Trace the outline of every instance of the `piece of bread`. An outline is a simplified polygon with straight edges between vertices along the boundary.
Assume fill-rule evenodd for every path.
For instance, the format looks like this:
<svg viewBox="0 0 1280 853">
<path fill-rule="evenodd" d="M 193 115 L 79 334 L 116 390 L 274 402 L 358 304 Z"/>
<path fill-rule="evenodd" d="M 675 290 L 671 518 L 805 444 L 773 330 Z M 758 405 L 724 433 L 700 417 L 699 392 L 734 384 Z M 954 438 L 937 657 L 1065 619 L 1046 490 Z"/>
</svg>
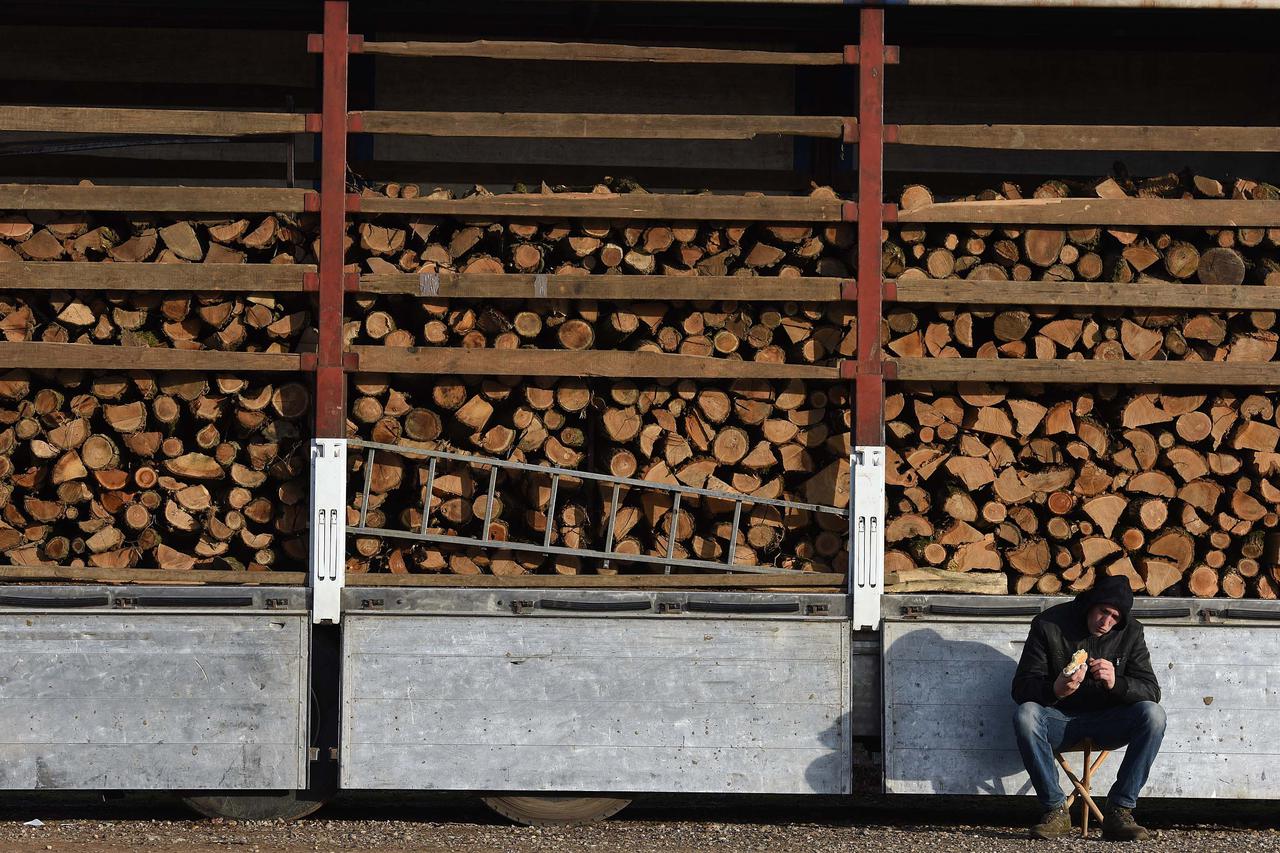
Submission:
<svg viewBox="0 0 1280 853">
<path fill-rule="evenodd" d="M 1077 650 L 1068 664 L 1063 670 L 1063 675 L 1071 676 L 1082 667 L 1086 665 L 1088 656 L 1086 650 Z"/>
</svg>

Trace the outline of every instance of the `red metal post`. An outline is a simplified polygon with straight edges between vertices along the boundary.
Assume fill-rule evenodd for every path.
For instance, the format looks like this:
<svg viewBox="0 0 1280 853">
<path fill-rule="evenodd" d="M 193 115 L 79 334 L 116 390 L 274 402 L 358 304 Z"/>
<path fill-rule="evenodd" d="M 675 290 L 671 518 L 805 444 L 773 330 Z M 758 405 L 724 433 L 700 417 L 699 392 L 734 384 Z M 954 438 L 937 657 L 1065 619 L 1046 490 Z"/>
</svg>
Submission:
<svg viewBox="0 0 1280 853">
<path fill-rule="evenodd" d="M 859 66 L 857 244 L 857 311 L 858 333 L 857 366 L 855 377 L 855 441 L 857 445 L 884 445 L 884 379 L 880 341 L 883 296 L 881 231 L 883 227 L 884 68 L 886 59 L 883 8 L 865 8 L 861 10 L 858 58 Z"/>
<path fill-rule="evenodd" d="M 349 52 L 348 32 L 349 8 L 348 0 L 325 0 L 323 28 L 320 196 L 319 200 L 320 230 L 318 313 L 318 348 L 315 381 L 315 437 L 320 438 L 345 438 L 346 430 L 342 327 L 344 307 L 344 266 L 343 250 L 346 210 L 347 101 Z"/>
</svg>

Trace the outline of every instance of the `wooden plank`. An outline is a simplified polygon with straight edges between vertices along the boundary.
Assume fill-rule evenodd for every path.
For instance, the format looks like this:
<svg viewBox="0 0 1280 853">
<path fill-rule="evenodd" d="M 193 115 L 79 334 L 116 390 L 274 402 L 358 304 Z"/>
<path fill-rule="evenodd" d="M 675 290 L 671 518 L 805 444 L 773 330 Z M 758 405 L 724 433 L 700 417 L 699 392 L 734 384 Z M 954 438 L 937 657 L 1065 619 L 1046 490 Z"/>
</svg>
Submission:
<svg viewBox="0 0 1280 853">
<path fill-rule="evenodd" d="M 151 134 L 209 136 L 231 136 L 305 133 L 305 115 L 285 113 L 170 109 L 128 109 L 88 107 L 0 106 L 0 131 L 112 134 Z"/>
<path fill-rule="evenodd" d="M 1065 384 L 1184 385 L 1280 387 L 1280 362 L 1263 363 L 1174 361 L 1137 361 L 946 358 L 895 359 L 898 379 L 904 381 L 974 382 L 1024 382 Z"/>
<path fill-rule="evenodd" d="M 455 199 L 361 197 L 360 212 L 547 219 L 584 218 L 590 219 L 705 220 L 739 222 L 758 221 L 781 222 L 841 222 L 843 202 L 837 199 L 784 196 L 672 195 L 640 193 L 612 194 L 579 193 L 527 194 L 506 194 Z M 0 202 L 5 198 L 0 186 Z M 13 206 L 1 203 L 0 209 Z M 1248 202 L 1253 205 L 1266 203 Z"/>
<path fill-rule="evenodd" d="M 359 355 L 359 371 L 410 374 L 450 374 L 504 376 L 679 378 L 706 379 L 787 379 L 838 380 L 838 368 L 798 364 L 777 364 L 665 353 L 593 350 L 579 351 L 522 349 L 514 350 L 425 347 L 394 348 L 379 346 L 354 346 L 349 349 Z"/>
<path fill-rule="evenodd" d="M 304 274 L 316 272 L 315 265 L 248 264 L 75 263 L 63 262 L 20 262 L 7 264 L 3 267 L 5 287 L 9 289 L 50 290 L 75 289 L 93 290 L 148 291 L 302 292 Z"/>
<path fill-rule="evenodd" d="M 1084 225 L 1107 226 L 1119 225 L 1176 227 L 1183 226 L 1264 227 L 1280 226 L 1280 201 L 1151 199 L 1145 198 L 1104 199 L 1069 198 L 1065 199 L 1029 199 L 986 202 L 948 202 L 931 204 L 898 213 L 897 221 L 907 223 Z"/>
<path fill-rule="evenodd" d="M 521 60 L 705 64 L 827 66 L 844 64 L 843 54 L 838 52 L 804 52 L 761 50 L 744 50 L 588 43 L 565 43 L 530 41 L 500 41 L 478 40 L 469 42 L 365 42 L 363 48 L 365 54 L 407 57 L 460 57 Z"/>
<path fill-rule="evenodd" d="M 671 139 L 746 140 L 768 135 L 842 139 L 846 118 L 828 116 L 660 115 L 569 113 L 431 112 L 367 110 L 359 113 L 363 131 L 373 133 L 443 137 L 553 138 L 562 139 Z"/>
<path fill-rule="evenodd" d="M 899 125 L 897 143 L 908 145 L 1027 150 L 1076 150 L 1212 152 L 1280 152 L 1280 127 L 1180 126 L 1019 125 L 971 124 L 967 125 Z"/>
<path fill-rule="evenodd" d="M 839 573 L 807 573 L 785 576 L 718 574 L 629 575 L 608 576 L 598 575 L 563 576 L 553 575 L 529 575 L 513 576 L 421 574 L 351 574 L 347 576 L 347 587 L 533 588 L 658 589 L 714 588 L 771 588 L 804 589 L 811 592 L 815 588 L 844 588 L 846 575 Z"/>
<path fill-rule="evenodd" d="M 0 582 L 24 582 L 47 581 L 105 584 L 192 584 L 289 586 L 306 584 L 307 572 L 245 572 L 202 570 L 171 570 L 138 568 L 120 569 L 55 566 L 0 566 Z"/>
<path fill-rule="evenodd" d="M 977 305 L 1024 305 L 1124 307 L 1247 310 L 1280 309 L 1280 289 L 1253 285 L 1204 285 L 1173 282 L 1149 283 L 1022 282 L 972 281 L 961 279 L 901 279 L 889 282 L 896 287 L 895 301 L 901 303 L 943 303 Z"/>
<path fill-rule="evenodd" d="M 466 274 L 444 273 L 440 274 L 374 274 L 360 276 L 360 291 L 372 293 L 418 295 L 433 298 L 470 298 L 666 300 L 840 301 L 842 279 L 722 276 L 628 275 L 591 275 Z"/>
<path fill-rule="evenodd" d="M 303 212 L 306 190 L 285 188 L 229 187 L 85 186 L 35 184 L 0 184 L 0 210 L 55 210 L 238 213 L 263 212 Z"/>
<path fill-rule="evenodd" d="M 133 347 L 35 342 L 2 342 L 0 346 L 0 369 L 111 369 L 230 371 L 261 371 L 284 372 L 301 370 L 301 354 L 295 353 L 229 352 L 209 350 L 185 350 L 156 347 Z"/>
</svg>

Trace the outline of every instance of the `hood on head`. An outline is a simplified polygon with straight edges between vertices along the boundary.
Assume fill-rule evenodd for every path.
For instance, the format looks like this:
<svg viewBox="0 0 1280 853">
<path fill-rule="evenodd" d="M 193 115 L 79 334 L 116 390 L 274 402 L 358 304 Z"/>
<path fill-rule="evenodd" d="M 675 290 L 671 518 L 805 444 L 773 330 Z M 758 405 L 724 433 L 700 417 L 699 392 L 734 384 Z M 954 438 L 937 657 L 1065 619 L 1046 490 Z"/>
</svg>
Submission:
<svg viewBox="0 0 1280 853">
<path fill-rule="evenodd" d="M 1124 628 L 1127 624 L 1135 600 L 1127 578 L 1120 576 L 1106 576 L 1097 579 L 1093 587 L 1079 594 L 1075 600 L 1081 611 L 1082 617 L 1087 616 L 1089 609 L 1096 605 L 1104 604 L 1113 606 L 1121 613 L 1116 628 Z"/>
</svg>

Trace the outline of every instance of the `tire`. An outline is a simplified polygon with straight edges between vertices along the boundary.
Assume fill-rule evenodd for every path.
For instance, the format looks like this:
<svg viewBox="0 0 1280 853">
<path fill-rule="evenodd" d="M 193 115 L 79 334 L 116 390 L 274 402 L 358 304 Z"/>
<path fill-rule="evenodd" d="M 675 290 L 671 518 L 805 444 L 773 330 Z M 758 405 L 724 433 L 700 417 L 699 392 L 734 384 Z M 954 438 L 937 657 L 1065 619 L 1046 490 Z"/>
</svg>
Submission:
<svg viewBox="0 0 1280 853">
<path fill-rule="evenodd" d="M 631 799 L 579 796 L 493 796 L 483 798 L 484 802 L 492 810 L 516 823 L 531 826 L 574 826 L 602 821 L 612 816 L 630 804 Z"/>
<path fill-rule="evenodd" d="M 216 795 L 183 797 L 183 801 L 189 808 L 206 817 L 242 820 L 297 820 L 312 814 L 326 803 L 327 799 L 313 799 L 304 792 L 293 791 L 285 793 L 270 795 Z"/>
</svg>

